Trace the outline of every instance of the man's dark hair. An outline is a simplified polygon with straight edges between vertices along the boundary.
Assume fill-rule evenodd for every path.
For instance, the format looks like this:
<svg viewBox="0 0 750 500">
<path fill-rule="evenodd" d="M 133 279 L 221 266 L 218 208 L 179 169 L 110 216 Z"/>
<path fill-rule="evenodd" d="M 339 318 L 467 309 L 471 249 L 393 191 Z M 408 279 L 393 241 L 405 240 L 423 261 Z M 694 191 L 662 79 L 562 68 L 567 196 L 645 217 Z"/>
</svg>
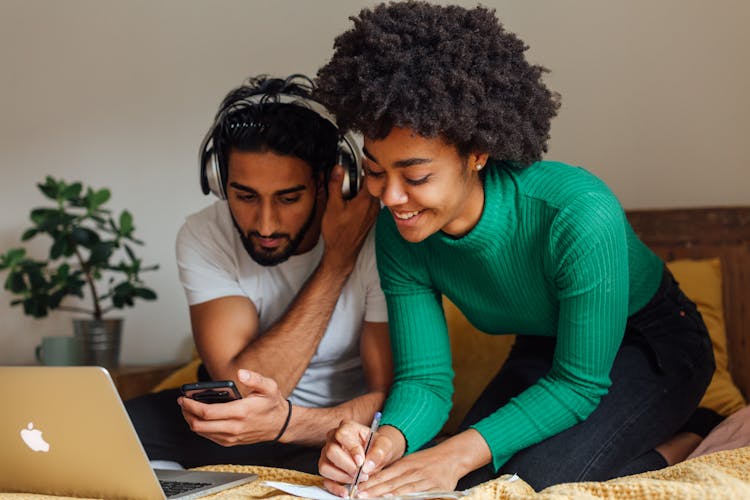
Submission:
<svg viewBox="0 0 750 500">
<path fill-rule="evenodd" d="M 439 137 L 456 146 L 462 156 L 474 151 L 489 153 L 494 158 L 513 162 L 520 166 L 539 160 L 547 148 L 551 120 L 559 109 L 559 96 L 549 91 L 541 80 L 546 68 L 529 64 L 524 57 L 527 46 L 513 34 L 504 30 L 494 11 L 480 6 L 472 9 L 455 6 L 441 6 L 419 1 L 381 4 L 351 17 L 354 27 L 335 38 L 333 58 L 317 73 L 315 97 L 334 113 L 340 128 L 360 131 L 367 137 L 382 139 L 395 127 L 408 127 L 424 137 Z"/>
<path fill-rule="evenodd" d="M 243 85 L 229 92 L 222 102 L 217 115 L 213 135 L 213 142 L 216 146 L 220 167 L 223 171 L 223 179 L 227 179 L 229 151 L 233 148 L 246 152 L 262 152 L 271 151 L 277 154 L 296 157 L 306 162 L 312 167 L 313 175 L 323 173 L 326 179 L 336 161 L 337 145 L 339 134 L 335 126 L 312 110 L 295 104 L 274 102 L 274 95 L 289 94 L 310 99 L 313 85 L 309 79 L 300 75 L 293 75 L 286 79 L 272 78 L 263 75 L 249 79 Z M 257 95 L 264 96 L 259 103 L 242 104 L 242 100 Z"/>
</svg>

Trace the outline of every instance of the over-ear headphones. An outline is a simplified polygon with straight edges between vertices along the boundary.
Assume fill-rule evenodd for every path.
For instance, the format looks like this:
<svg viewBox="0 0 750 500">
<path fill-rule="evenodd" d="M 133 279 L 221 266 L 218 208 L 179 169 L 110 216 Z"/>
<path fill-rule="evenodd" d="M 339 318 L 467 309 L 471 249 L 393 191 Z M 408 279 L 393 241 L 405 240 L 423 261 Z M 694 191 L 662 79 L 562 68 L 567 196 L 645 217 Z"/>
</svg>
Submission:
<svg viewBox="0 0 750 500">
<path fill-rule="evenodd" d="M 260 93 L 244 97 L 228 104 L 217 115 L 201 144 L 199 152 L 200 174 L 201 187 L 204 194 L 212 193 L 220 199 L 227 199 L 225 188 L 226 181 L 223 177 L 227 169 L 221 168 L 218 148 L 214 144 L 214 137 L 216 129 L 232 114 L 245 108 L 268 104 L 288 104 L 302 107 L 312 111 L 320 117 L 333 125 L 339 133 L 339 138 L 337 146 L 337 163 L 344 167 L 344 180 L 342 186 L 342 194 L 345 199 L 349 199 L 355 196 L 361 187 L 362 177 L 362 153 L 353 133 L 341 131 L 332 116 L 323 105 L 311 99 L 297 95 L 282 93 Z M 296 78 L 303 78 L 309 83 L 309 79 L 301 75 L 292 75 L 287 82 Z"/>
</svg>

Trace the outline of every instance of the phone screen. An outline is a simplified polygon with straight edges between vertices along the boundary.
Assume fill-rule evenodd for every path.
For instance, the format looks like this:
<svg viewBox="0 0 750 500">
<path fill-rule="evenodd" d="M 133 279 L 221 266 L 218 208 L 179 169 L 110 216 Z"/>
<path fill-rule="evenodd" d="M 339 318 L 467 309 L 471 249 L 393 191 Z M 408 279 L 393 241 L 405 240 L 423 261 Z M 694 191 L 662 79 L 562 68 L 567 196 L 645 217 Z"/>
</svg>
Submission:
<svg viewBox="0 0 750 500">
<path fill-rule="evenodd" d="M 183 385 L 180 390 L 184 396 L 203 403 L 213 404 L 214 403 L 222 403 L 236 400 L 242 397 L 235 385 L 232 381 L 212 381 L 210 382 L 201 382 Z"/>
</svg>

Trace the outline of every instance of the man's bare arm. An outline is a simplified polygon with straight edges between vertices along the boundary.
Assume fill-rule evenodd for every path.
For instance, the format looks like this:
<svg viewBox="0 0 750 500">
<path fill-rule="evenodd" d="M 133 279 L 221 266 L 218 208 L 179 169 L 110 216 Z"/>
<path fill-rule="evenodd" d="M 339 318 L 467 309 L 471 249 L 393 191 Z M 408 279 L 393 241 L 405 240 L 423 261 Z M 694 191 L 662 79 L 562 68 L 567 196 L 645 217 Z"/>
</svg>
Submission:
<svg viewBox="0 0 750 500">
<path fill-rule="evenodd" d="M 214 379 L 236 379 L 238 369 L 243 368 L 260 373 L 266 377 L 276 380 L 282 393 L 287 397 L 297 384 L 313 356 L 326 329 L 344 283 L 348 276 L 323 268 L 322 264 L 304 286 L 282 318 L 263 335 L 259 335 L 257 310 L 249 298 L 237 296 L 224 297 L 189 307 L 196 346 L 210 375 Z"/>
<path fill-rule="evenodd" d="M 291 420 L 288 428 L 280 440 L 283 442 L 319 446 L 325 442 L 327 432 L 336 427 L 345 419 L 353 420 L 369 425 L 375 412 L 381 410 L 393 379 L 393 365 L 387 323 L 366 323 L 363 326 L 362 336 L 360 341 L 363 366 L 368 386 L 368 393 L 334 407 L 326 408 L 309 408 L 297 406 L 293 407 Z"/>
</svg>

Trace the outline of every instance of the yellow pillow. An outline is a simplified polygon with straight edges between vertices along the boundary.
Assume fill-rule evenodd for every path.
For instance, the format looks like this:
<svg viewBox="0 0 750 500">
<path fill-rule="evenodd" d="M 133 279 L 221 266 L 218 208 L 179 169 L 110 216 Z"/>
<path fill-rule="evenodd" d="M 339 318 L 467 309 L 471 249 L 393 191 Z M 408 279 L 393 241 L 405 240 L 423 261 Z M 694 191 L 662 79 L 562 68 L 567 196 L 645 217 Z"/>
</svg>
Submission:
<svg viewBox="0 0 750 500">
<path fill-rule="evenodd" d="M 473 326 L 450 300 L 444 297 L 443 302 L 452 351 L 453 367 L 455 374 L 453 404 L 448 420 L 443 428 L 443 432 L 448 433 L 454 432 L 469 410 L 486 386 L 495 376 L 506 359 L 515 340 L 515 335 L 492 335 L 484 334 Z"/>
<path fill-rule="evenodd" d="M 709 331 L 712 342 L 716 364 L 716 370 L 700 405 L 712 409 L 718 413 L 727 416 L 744 407 L 746 403 L 740 391 L 734 383 L 728 370 L 728 360 L 726 331 L 723 312 L 722 287 L 722 275 L 720 258 L 694 260 L 687 259 L 670 261 L 667 265 L 684 292 L 697 306 Z"/>
<path fill-rule="evenodd" d="M 197 374 L 198 368 L 201 363 L 201 359 L 195 356 L 193 359 L 169 375 L 153 388 L 150 392 L 157 392 L 168 389 L 177 388 L 184 384 L 198 381 L 197 380 Z"/>
</svg>

